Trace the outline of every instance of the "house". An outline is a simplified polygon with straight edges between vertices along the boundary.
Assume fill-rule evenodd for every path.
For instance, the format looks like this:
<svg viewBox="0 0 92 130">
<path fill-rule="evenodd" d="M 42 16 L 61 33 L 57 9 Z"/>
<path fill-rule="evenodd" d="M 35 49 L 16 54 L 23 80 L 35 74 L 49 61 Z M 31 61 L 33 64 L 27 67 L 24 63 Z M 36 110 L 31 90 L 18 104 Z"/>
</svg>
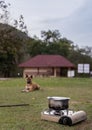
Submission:
<svg viewBox="0 0 92 130">
<path fill-rule="evenodd" d="M 38 55 L 34 57 L 23 63 L 19 64 L 19 67 L 23 68 L 23 76 L 25 77 L 26 74 L 28 74 L 36 76 L 56 76 L 54 77 L 59 76 L 67 76 L 68 71 L 74 70 L 75 69 L 75 65 L 69 61 L 69 60 L 64 57 L 60 55 Z"/>
</svg>

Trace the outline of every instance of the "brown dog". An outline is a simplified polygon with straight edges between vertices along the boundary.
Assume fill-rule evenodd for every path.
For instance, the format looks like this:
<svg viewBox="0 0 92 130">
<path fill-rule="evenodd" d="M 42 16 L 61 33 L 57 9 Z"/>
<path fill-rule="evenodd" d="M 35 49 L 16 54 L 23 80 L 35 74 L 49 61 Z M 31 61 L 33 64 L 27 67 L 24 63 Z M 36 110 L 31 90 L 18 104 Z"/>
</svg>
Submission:
<svg viewBox="0 0 92 130">
<path fill-rule="evenodd" d="M 34 83 L 32 83 L 32 78 L 33 78 L 31 74 L 31 76 L 27 75 L 26 74 L 26 79 L 27 83 L 24 90 L 21 91 L 24 92 L 31 92 L 37 90 L 41 89 L 40 88 L 40 86 L 38 84 Z"/>
</svg>

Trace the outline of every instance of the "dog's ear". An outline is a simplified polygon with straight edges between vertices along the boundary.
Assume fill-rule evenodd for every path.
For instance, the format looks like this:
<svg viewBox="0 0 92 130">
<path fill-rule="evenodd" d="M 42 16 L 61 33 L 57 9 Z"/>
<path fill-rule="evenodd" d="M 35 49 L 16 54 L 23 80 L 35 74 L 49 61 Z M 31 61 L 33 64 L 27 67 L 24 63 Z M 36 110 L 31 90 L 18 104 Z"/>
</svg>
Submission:
<svg viewBox="0 0 92 130">
<path fill-rule="evenodd" d="M 28 74 L 27 73 L 25 77 L 28 78 Z"/>
<path fill-rule="evenodd" d="M 30 78 L 32 79 L 33 77 L 31 74 Z"/>
</svg>

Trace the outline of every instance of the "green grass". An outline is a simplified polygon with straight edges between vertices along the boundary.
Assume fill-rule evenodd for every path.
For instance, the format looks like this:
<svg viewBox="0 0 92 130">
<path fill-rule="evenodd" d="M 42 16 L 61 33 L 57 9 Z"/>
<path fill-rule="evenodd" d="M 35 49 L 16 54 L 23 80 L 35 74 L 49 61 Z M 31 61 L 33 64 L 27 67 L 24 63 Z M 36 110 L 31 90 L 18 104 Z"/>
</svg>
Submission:
<svg viewBox="0 0 92 130">
<path fill-rule="evenodd" d="M 0 130 L 92 130 L 92 79 L 90 78 L 33 78 L 34 82 L 38 83 L 41 87 L 40 91 L 36 91 L 28 93 L 22 93 L 21 91 L 24 87 L 26 82 L 24 79 L 20 78 L 18 79 L 0 80 L 0 105 L 13 104 L 20 104 L 25 103 L 29 104 L 29 106 L 15 107 L 0 107 Z M 76 125 L 70 127 L 68 126 L 61 125 L 57 123 L 46 121 L 41 120 L 41 111 L 48 107 L 48 103 L 47 98 L 49 96 L 61 96 L 70 97 L 69 106 L 71 109 L 78 110 L 84 110 L 87 114 L 87 119 L 86 121 Z"/>
</svg>

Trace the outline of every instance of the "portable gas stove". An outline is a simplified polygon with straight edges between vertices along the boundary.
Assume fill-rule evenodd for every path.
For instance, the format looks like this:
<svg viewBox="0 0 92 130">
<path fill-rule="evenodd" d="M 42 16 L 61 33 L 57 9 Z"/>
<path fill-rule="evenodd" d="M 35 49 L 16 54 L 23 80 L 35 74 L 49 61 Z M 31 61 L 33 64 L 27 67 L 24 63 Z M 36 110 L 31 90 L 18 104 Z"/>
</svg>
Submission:
<svg viewBox="0 0 92 130">
<path fill-rule="evenodd" d="M 48 99 L 48 106 L 49 108 L 41 112 L 41 118 L 42 120 L 46 120 L 56 122 L 64 125 L 68 125 L 70 126 L 85 120 L 87 119 L 86 113 L 83 111 L 74 111 L 69 109 L 69 107 L 68 103 L 70 99 L 71 98 L 63 97 L 47 97 Z"/>
</svg>

